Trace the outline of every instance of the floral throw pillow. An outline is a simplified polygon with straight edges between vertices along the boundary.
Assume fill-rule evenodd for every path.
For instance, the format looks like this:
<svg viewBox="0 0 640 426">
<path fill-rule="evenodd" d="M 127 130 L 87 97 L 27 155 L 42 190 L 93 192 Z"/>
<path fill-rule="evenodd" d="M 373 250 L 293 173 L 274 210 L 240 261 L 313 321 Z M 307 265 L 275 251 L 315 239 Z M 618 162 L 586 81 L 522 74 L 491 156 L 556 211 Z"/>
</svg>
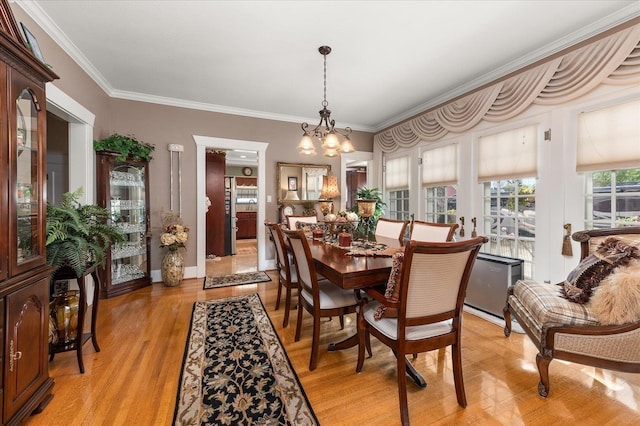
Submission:
<svg viewBox="0 0 640 426">
<path fill-rule="evenodd" d="M 396 285 L 400 279 L 404 257 L 404 251 L 395 253 L 392 257 L 392 269 L 387 284 L 384 297 L 393 302 L 398 302 L 400 291 L 400 286 Z M 384 305 L 380 305 L 374 314 L 374 319 L 378 320 L 384 317 L 389 317 L 393 318 L 397 317 L 397 309 L 393 308 L 388 308 Z"/>
<path fill-rule="evenodd" d="M 630 260 L 640 258 L 640 252 L 637 247 L 623 243 L 614 237 L 610 237 L 603 241 L 592 254 L 584 258 L 576 268 L 570 273 L 565 281 L 559 284 L 563 296 L 569 300 L 578 303 L 583 304 L 588 302 L 594 290 L 604 278 L 606 278 L 616 267 L 628 264 Z"/>
</svg>

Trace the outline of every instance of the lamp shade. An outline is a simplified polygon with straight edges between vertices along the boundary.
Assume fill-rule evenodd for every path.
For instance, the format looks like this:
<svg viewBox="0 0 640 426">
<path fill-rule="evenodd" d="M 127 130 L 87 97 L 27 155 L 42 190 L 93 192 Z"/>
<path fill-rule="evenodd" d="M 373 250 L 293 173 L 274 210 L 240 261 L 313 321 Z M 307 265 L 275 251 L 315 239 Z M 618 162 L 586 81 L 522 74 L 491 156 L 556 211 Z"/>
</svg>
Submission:
<svg viewBox="0 0 640 426">
<path fill-rule="evenodd" d="M 321 190 L 320 199 L 331 199 L 340 195 L 337 182 L 337 178 L 332 174 L 328 174 L 330 175 L 323 176 L 323 186 Z"/>
<path fill-rule="evenodd" d="M 291 191 L 287 191 L 286 195 L 284 199 L 285 200 L 293 201 L 295 200 L 299 200 L 299 197 L 297 191 L 293 191 L 289 190 Z"/>
</svg>

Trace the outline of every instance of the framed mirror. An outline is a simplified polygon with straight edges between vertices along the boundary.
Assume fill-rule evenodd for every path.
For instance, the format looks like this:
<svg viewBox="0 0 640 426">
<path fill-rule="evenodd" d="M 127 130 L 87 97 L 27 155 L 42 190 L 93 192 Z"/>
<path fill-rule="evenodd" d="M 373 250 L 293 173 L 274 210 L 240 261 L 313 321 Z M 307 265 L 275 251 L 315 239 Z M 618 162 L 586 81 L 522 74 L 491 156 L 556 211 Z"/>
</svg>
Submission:
<svg viewBox="0 0 640 426">
<path fill-rule="evenodd" d="M 327 164 L 321 165 L 315 164 L 287 163 L 277 162 L 277 175 L 278 203 L 301 203 L 305 201 L 314 201 L 320 199 L 320 195 L 323 183 L 323 177 L 329 174 L 331 166 Z"/>
</svg>

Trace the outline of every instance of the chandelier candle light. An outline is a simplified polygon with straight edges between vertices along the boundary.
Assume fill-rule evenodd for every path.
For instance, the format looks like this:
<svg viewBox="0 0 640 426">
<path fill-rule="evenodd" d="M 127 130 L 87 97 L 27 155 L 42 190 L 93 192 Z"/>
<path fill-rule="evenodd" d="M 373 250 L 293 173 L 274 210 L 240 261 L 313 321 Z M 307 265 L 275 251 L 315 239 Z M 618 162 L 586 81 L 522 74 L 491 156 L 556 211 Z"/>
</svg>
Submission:
<svg viewBox="0 0 640 426">
<path fill-rule="evenodd" d="M 330 118 L 331 111 L 327 109 L 328 103 L 326 98 L 327 86 L 327 74 L 326 57 L 331 51 L 330 46 L 322 46 L 318 49 L 324 58 L 324 98 L 322 103 L 323 109 L 319 111 L 320 117 L 319 123 L 314 129 L 308 130 L 309 126 L 306 122 L 302 123 L 303 136 L 298 146 L 299 153 L 304 156 L 312 156 L 316 155 L 313 137 L 317 138 L 321 142 L 321 146 L 324 150 L 323 156 L 328 157 L 335 157 L 342 153 L 350 153 L 355 151 L 349 137 L 352 131 L 351 127 L 346 127 L 343 133 L 335 128 L 335 121 Z M 343 137 L 344 141 L 340 142 L 338 135 Z"/>
</svg>

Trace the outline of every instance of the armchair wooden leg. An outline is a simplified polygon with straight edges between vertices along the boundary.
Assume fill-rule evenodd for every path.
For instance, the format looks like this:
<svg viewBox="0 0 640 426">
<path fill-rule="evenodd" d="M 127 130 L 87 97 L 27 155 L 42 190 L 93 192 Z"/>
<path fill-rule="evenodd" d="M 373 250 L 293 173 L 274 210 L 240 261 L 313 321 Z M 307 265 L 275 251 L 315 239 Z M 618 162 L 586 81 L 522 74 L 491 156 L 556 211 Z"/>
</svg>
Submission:
<svg viewBox="0 0 640 426">
<path fill-rule="evenodd" d="M 401 419 L 402 425 L 408 425 L 410 424 L 408 408 L 407 392 L 406 375 L 406 369 L 405 358 L 404 354 L 397 354 L 396 358 L 397 360 L 397 372 L 398 386 L 399 402 Z"/>
<path fill-rule="evenodd" d="M 344 328 L 344 315 L 342 315 L 344 314 L 340 315 L 340 329 L 343 330 Z"/>
<path fill-rule="evenodd" d="M 511 333 L 512 329 L 511 314 L 509 310 L 507 304 L 503 310 L 504 320 L 505 318 L 504 335 L 507 337 L 509 337 Z"/>
<path fill-rule="evenodd" d="M 366 348 L 370 359 L 372 356 L 372 351 L 371 346 L 370 333 L 366 332 L 365 334 L 365 338 Z"/>
<path fill-rule="evenodd" d="M 464 408 L 467 404 L 465 391 L 464 386 L 462 370 L 461 353 L 459 344 L 454 344 L 451 346 L 452 350 L 452 359 L 454 379 L 455 388 L 456 392 L 457 400 L 460 406 Z"/>
<path fill-rule="evenodd" d="M 550 384 L 548 371 L 551 360 L 542 356 L 539 352 L 536 356 L 536 362 L 538 369 L 540 377 L 540 381 L 538 387 L 538 391 L 540 396 L 544 397 L 548 396 Z"/>
</svg>

